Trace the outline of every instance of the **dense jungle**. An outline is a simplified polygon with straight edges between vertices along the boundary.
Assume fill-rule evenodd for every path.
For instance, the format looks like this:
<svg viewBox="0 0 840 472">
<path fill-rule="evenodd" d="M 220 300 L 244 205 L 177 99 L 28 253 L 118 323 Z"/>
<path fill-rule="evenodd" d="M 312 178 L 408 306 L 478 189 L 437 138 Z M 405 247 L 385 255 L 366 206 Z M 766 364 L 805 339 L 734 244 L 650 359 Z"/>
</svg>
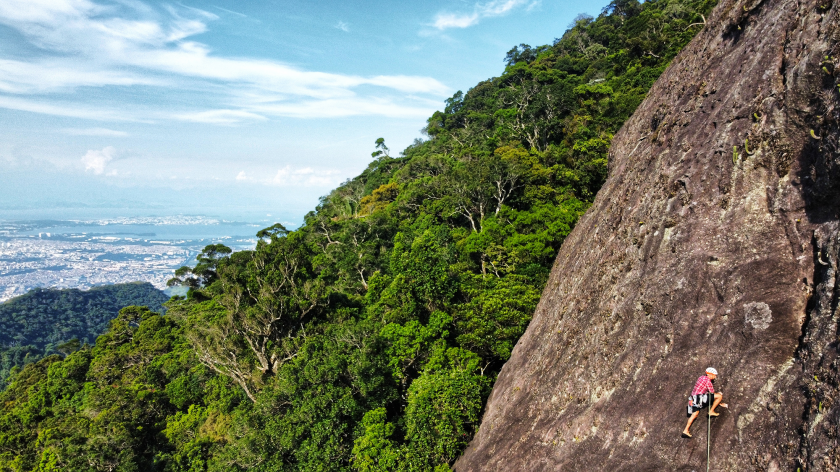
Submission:
<svg viewBox="0 0 840 472">
<path fill-rule="evenodd" d="M 6 387 L 5 381 L 14 369 L 39 360 L 49 355 L 66 354 L 86 344 L 93 344 L 97 336 L 106 330 L 110 320 L 117 316 L 121 308 L 131 305 L 142 305 L 161 312 L 166 311 L 162 305 L 170 298 L 149 283 L 138 282 L 94 287 L 86 291 L 75 289 L 36 289 L 0 304 L 0 390 Z"/>
</svg>

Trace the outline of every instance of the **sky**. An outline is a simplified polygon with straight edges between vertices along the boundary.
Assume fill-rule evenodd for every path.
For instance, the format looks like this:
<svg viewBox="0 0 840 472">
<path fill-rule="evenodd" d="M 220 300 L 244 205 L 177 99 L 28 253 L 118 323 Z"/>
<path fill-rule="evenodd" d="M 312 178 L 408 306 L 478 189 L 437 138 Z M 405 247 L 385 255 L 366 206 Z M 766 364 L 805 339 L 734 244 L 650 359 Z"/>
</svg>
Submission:
<svg viewBox="0 0 840 472">
<path fill-rule="evenodd" d="M 606 0 L 370 1 L 204 1 L 158 2 L 134 0 L 1 0 L 0 5 L 0 219 L 57 219 L 188 214 L 213 216 L 233 220 L 299 222 L 329 190 L 366 168 L 376 139 L 382 136 L 394 155 L 418 138 L 427 118 L 442 107 L 445 99 L 503 71 L 505 53 L 516 44 L 543 45 L 562 35 L 579 13 L 598 15 Z"/>
</svg>

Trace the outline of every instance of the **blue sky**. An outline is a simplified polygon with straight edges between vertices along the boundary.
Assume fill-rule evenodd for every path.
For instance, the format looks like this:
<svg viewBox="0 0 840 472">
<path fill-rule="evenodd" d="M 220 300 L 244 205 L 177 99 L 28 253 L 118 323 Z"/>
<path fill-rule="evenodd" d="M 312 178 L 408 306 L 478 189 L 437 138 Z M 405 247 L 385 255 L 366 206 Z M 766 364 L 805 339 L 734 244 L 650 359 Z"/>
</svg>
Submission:
<svg viewBox="0 0 840 472">
<path fill-rule="evenodd" d="M 606 1 L 496 0 L 483 1 L 329 1 L 305 2 L 271 1 L 153 2 L 134 0 L 2 0 L 0 10 L 0 219 L 195 214 L 250 220 L 266 218 L 296 222 L 329 190 L 366 167 L 376 138 L 383 137 L 395 153 L 419 137 L 426 118 L 457 90 L 466 90 L 479 81 L 500 74 L 505 53 L 517 43 L 546 44 L 562 34 L 578 13 L 598 14 Z"/>
</svg>

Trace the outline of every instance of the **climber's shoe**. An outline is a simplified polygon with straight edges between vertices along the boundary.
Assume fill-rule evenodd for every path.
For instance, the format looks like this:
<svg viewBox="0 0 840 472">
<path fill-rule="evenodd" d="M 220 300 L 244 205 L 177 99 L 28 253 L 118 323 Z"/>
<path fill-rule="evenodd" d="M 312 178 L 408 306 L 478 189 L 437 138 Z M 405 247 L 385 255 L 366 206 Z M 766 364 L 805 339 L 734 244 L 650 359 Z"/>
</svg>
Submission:
<svg viewBox="0 0 840 472">
<path fill-rule="evenodd" d="M 682 432 L 682 437 L 685 438 L 691 438 L 693 437 L 690 433 L 684 432 Z"/>
</svg>

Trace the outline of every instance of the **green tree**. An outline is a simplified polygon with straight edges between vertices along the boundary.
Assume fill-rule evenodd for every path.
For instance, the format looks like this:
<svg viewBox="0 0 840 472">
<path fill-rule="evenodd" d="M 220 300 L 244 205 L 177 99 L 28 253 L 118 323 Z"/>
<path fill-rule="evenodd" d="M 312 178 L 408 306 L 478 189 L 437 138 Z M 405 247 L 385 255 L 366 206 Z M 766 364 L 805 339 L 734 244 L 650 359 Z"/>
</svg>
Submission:
<svg viewBox="0 0 840 472">
<path fill-rule="evenodd" d="M 463 349 L 438 347 L 423 372 L 411 385 L 408 396 L 405 417 L 407 436 L 414 454 L 425 459 L 430 466 L 452 463 L 460 454 L 473 435 L 480 419 L 480 413 L 491 384 L 490 380 L 483 376 L 479 365 L 480 361 L 477 355 Z"/>
<path fill-rule="evenodd" d="M 384 138 L 379 137 L 375 142 L 376 151 L 371 154 L 372 157 L 377 158 L 381 156 L 390 157 L 389 154 L 390 149 L 386 146 L 384 142 Z"/>
<path fill-rule="evenodd" d="M 217 266 L 225 256 L 231 254 L 232 250 L 228 247 L 221 244 L 212 244 L 206 246 L 198 256 L 196 256 L 197 264 L 193 267 L 183 266 L 175 271 L 175 276 L 166 282 L 168 286 L 185 286 L 190 288 L 190 297 L 194 294 L 194 289 L 209 286 L 218 279 Z M 281 230 L 278 229 L 276 224 L 274 227 L 262 230 L 258 236 L 261 238 Z"/>
</svg>

